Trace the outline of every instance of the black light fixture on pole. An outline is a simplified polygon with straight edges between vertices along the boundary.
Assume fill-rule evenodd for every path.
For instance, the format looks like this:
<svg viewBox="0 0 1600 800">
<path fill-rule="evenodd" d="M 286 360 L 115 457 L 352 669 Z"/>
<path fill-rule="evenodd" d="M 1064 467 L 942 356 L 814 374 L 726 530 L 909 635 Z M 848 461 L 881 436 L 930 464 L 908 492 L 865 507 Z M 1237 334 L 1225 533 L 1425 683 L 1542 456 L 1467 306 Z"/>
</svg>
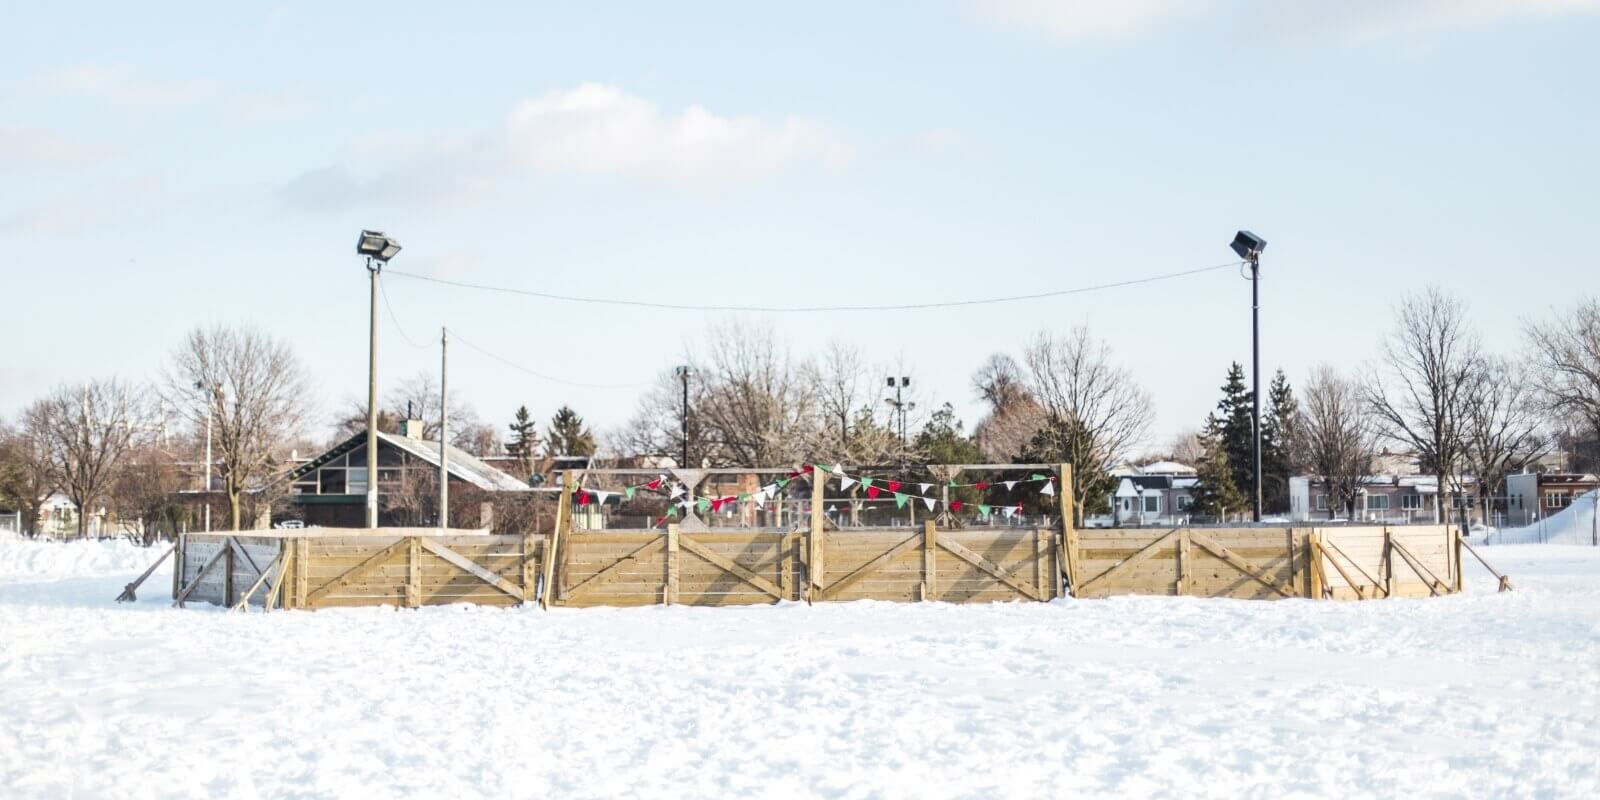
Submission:
<svg viewBox="0 0 1600 800">
<path fill-rule="evenodd" d="M 1250 265 L 1252 288 L 1252 356 L 1253 408 L 1252 425 L 1253 429 L 1254 493 L 1253 520 L 1259 524 L 1262 517 L 1263 497 L 1262 474 L 1259 312 L 1259 256 L 1267 242 L 1249 231 L 1240 230 L 1231 244 L 1232 250 Z"/>
<path fill-rule="evenodd" d="M 689 438 L 689 408 L 688 385 L 691 368 L 685 364 L 674 368 L 674 373 L 682 382 L 681 448 L 680 467 L 687 470 L 690 466 L 688 462 Z"/>
<path fill-rule="evenodd" d="M 378 281 L 382 267 L 401 250 L 400 244 L 380 231 L 363 230 L 358 240 L 357 254 L 366 256 L 370 282 L 369 315 L 369 386 L 367 412 L 367 448 L 366 523 L 368 528 L 378 528 L 377 451 L 377 400 L 376 396 L 377 318 Z"/>
<path fill-rule="evenodd" d="M 905 467 L 905 453 L 907 449 L 907 429 L 906 417 L 907 409 L 915 409 L 915 403 L 904 403 L 902 396 L 903 389 L 909 388 L 910 380 L 909 376 L 901 376 L 898 381 L 895 377 L 887 377 L 887 386 L 896 389 L 895 398 L 885 400 L 895 409 L 899 416 L 899 422 L 901 445 L 901 467 Z"/>
</svg>

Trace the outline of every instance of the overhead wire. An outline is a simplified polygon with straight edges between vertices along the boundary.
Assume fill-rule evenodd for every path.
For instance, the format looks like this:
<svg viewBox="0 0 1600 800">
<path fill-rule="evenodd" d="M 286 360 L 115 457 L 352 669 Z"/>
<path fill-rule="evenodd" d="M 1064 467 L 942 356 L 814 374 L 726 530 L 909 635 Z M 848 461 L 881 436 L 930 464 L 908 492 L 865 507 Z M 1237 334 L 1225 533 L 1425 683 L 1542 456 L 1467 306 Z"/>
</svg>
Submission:
<svg viewBox="0 0 1600 800">
<path fill-rule="evenodd" d="M 409 337 L 400 323 L 388 297 L 385 284 L 380 273 L 378 281 L 379 289 L 392 323 L 402 339 L 414 349 L 426 349 L 430 346 L 419 344 Z"/>
<path fill-rule="evenodd" d="M 489 350 L 461 336 L 457 329 L 451 328 L 452 341 L 463 344 L 485 356 L 512 368 L 544 380 L 584 388 L 610 389 L 633 388 L 647 385 L 651 382 L 640 382 L 613 384 L 590 383 L 566 379 L 539 372 Z"/>
<path fill-rule="evenodd" d="M 916 310 L 970 306 L 1016 302 L 1066 296 L 1163 281 L 1234 267 L 1246 262 L 1236 260 L 1200 268 L 1086 286 L 1036 293 L 986 298 L 916 303 L 869 305 L 797 306 L 786 307 L 769 306 L 690 304 L 578 296 L 455 280 L 390 269 L 389 274 L 447 286 L 525 296 L 555 301 L 685 311 L 788 313 L 803 313 Z"/>
</svg>

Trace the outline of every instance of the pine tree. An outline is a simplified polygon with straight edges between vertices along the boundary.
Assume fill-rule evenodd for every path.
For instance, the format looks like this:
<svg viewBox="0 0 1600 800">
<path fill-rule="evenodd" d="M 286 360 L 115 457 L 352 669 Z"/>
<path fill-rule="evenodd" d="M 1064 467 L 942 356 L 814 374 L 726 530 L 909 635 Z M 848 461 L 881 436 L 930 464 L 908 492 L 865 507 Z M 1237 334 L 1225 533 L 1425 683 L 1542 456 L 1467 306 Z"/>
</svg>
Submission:
<svg viewBox="0 0 1600 800">
<path fill-rule="evenodd" d="M 1222 387 L 1223 396 L 1214 411 L 1207 419 L 1203 438 L 1214 444 L 1208 445 L 1208 450 L 1218 446 L 1224 451 L 1230 472 L 1231 481 L 1236 493 L 1248 498 L 1254 498 L 1254 462 L 1253 393 L 1245 386 L 1245 374 L 1240 363 L 1233 362 Z"/>
<path fill-rule="evenodd" d="M 533 421 L 526 406 L 519 406 L 515 414 L 514 421 L 508 425 L 511 435 L 506 445 L 506 452 L 518 460 L 525 477 L 532 472 L 533 460 L 538 451 L 540 439 L 537 429 L 537 423 Z"/>
<path fill-rule="evenodd" d="M 1192 512 L 1198 515 L 1221 518 L 1228 512 L 1237 512 L 1248 506 L 1247 502 L 1241 495 L 1235 482 L 1227 448 L 1219 440 L 1204 436 L 1205 456 L 1197 466 L 1197 484 L 1190 490 L 1193 501 Z"/>
<path fill-rule="evenodd" d="M 1280 369 L 1276 373 L 1269 389 L 1268 408 L 1262 418 L 1262 448 L 1264 500 L 1267 510 L 1272 513 L 1282 513 L 1289 510 L 1289 480 L 1296 469 L 1296 421 L 1298 414 L 1298 405 L 1284 372 Z"/>
<path fill-rule="evenodd" d="M 582 418 L 570 407 L 563 405 L 551 419 L 547 434 L 547 449 L 550 455 L 592 456 L 596 448 L 594 436 L 587 428 Z"/>
<path fill-rule="evenodd" d="M 946 402 L 941 409 L 935 412 L 916 437 L 914 444 L 917 454 L 931 464 L 952 464 L 975 463 L 982 457 L 974 440 L 965 434 L 963 423 L 955 417 L 953 406 Z"/>
</svg>

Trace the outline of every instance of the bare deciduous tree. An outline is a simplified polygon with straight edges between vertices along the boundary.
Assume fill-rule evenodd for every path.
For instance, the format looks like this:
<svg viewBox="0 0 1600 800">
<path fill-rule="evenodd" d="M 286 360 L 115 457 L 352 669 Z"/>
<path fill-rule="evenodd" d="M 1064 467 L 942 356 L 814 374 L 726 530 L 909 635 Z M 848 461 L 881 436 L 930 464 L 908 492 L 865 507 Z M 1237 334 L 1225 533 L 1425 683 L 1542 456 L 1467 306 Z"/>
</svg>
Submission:
<svg viewBox="0 0 1600 800">
<path fill-rule="evenodd" d="M 1047 420 L 1044 410 L 1032 397 L 1021 369 L 1009 355 L 997 353 L 991 355 L 972 377 L 973 387 L 979 398 L 986 402 L 989 410 L 974 428 L 974 437 L 984 457 L 997 462 L 1016 459 Z"/>
<path fill-rule="evenodd" d="M 1547 442 L 1540 434 L 1541 420 L 1535 397 L 1536 390 L 1530 382 L 1526 370 L 1505 359 L 1485 358 L 1473 376 L 1463 423 L 1464 446 L 1462 456 L 1463 465 L 1476 477 L 1484 518 L 1488 519 L 1490 498 L 1501 491 L 1507 475 L 1523 467 L 1544 452 Z"/>
<path fill-rule="evenodd" d="M 1126 370 L 1112 364 L 1109 346 L 1094 339 L 1087 328 L 1080 325 L 1062 337 L 1041 332 L 1026 349 L 1030 393 L 1046 414 L 1047 430 L 1060 431 L 1051 450 L 1074 468 L 1074 502 L 1077 518 L 1082 520 L 1087 499 L 1105 492 L 1109 470 L 1143 439 L 1154 414 L 1151 399 Z"/>
<path fill-rule="evenodd" d="M 1173 440 L 1170 446 L 1170 456 L 1174 461 L 1191 466 L 1198 465 L 1205 456 L 1206 452 L 1199 429 L 1191 428 L 1179 432 Z"/>
<path fill-rule="evenodd" d="M 1551 413 L 1576 428 L 1584 430 L 1600 440 L 1600 301 L 1588 299 L 1550 321 L 1526 324 L 1525 331 L 1533 352 L 1536 382 L 1542 402 Z"/>
<path fill-rule="evenodd" d="M 18 424 L 0 431 L 0 501 L 12 505 L 19 512 L 21 533 L 30 536 L 36 534 L 39 515 L 44 501 L 57 487 L 47 439 L 46 422 L 47 408 L 44 401 L 35 401 L 22 414 Z"/>
<path fill-rule="evenodd" d="M 1327 510 L 1330 520 L 1339 510 L 1352 511 L 1363 479 L 1370 469 L 1376 449 L 1377 435 L 1362 391 L 1357 383 L 1327 366 L 1317 367 L 1303 386 L 1297 426 L 1302 437 L 1308 466 L 1323 480 L 1330 499 Z"/>
<path fill-rule="evenodd" d="M 696 374 L 700 377 L 699 390 L 694 399 L 695 414 L 699 416 L 715 461 L 731 464 L 782 464 L 804 459 L 805 443 L 813 440 L 816 408 L 815 395 L 806 384 L 807 370 L 777 345 L 770 329 L 755 329 L 736 324 L 713 326 L 708 356 L 696 365 Z"/>
<path fill-rule="evenodd" d="M 1452 478 L 1457 474 L 1463 451 L 1463 424 L 1475 372 L 1479 367 L 1480 355 L 1478 339 L 1466 324 L 1464 303 L 1434 287 L 1404 300 L 1398 310 L 1396 326 L 1382 345 L 1382 370 L 1366 386 L 1366 397 L 1384 436 L 1413 448 L 1438 479 L 1439 521 L 1451 506 Z"/>
<path fill-rule="evenodd" d="M 253 328 L 234 329 L 218 325 L 209 329 L 197 328 L 190 332 L 182 346 L 175 352 L 168 376 L 169 394 L 181 412 L 189 415 L 197 430 L 204 430 L 209 416 L 213 428 L 214 456 L 230 509 L 232 530 L 241 529 L 241 497 L 248 491 L 265 487 L 284 462 L 282 450 L 297 432 L 309 409 L 309 384 L 302 366 L 287 344 Z"/>
<path fill-rule="evenodd" d="M 873 385 L 860 350 L 854 346 L 840 341 L 830 341 L 814 368 L 811 382 L 817 394 L 818 413 L 824 418 L 819 426 L 820 438 L 831 445 L 819 452 L 836 453 L 838 458 L 848 458 L 851 421 L 867 399 L 863 386 Z"/>
<path fill-rule="evenodd" d="M 77 507 L 77 535 L 84 536 L 96 505 L 102 501 L 126 454 L 143 424 L 142 403 L 130 389 L 114 379 L 59 387 L 42 401 L 39 409 L 44 443 L 49 456 L 54 482 Z"/>
</svg>

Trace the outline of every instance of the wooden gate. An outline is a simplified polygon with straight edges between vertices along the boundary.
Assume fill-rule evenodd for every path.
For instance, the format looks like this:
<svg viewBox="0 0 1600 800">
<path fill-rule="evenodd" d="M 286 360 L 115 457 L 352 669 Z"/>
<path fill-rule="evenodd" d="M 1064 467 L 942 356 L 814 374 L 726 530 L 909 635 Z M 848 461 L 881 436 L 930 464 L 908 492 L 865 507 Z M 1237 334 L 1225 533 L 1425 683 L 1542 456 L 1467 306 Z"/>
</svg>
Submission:
<svg viewBox="0 0 1600 800">
<path fill-rule="evenodd" d="M 920 530 L 901 528 L 826 531 L 812 585 L 813 599 L 826 601 L 867 599 L 903 601 L 983 602 L 1017 600 L 1047 601 L 1059 595 L 1057 551 L 1052 531 L 1035 528 L 940 530 L 930 521 Z"/>
<path fill-rule="evenodd" d="M 1284 528 L 1217 529 L 1205 528 L 1180 528 L 1164 530 L 1118 529 L 1077 531 L 1075 536 L 1080 584 L 1073 593 L 1077 597 L 1103 597 L 1127 594 L 1181 595 L 1267 599 L 1310 596 L 1308 530 Z"/>
<path fill-rule="evenodd" d="M 549 595 L 550 604 L 566 606 L 626 606 L 663 604 L 710 605 L 758 604 L 801 599 L 797 555 L 801 534 L 794 532 L 681 532 L 675 524 L 662 531 L 598 532 L 571 531 L 560 543 Z"/>
</svg>

